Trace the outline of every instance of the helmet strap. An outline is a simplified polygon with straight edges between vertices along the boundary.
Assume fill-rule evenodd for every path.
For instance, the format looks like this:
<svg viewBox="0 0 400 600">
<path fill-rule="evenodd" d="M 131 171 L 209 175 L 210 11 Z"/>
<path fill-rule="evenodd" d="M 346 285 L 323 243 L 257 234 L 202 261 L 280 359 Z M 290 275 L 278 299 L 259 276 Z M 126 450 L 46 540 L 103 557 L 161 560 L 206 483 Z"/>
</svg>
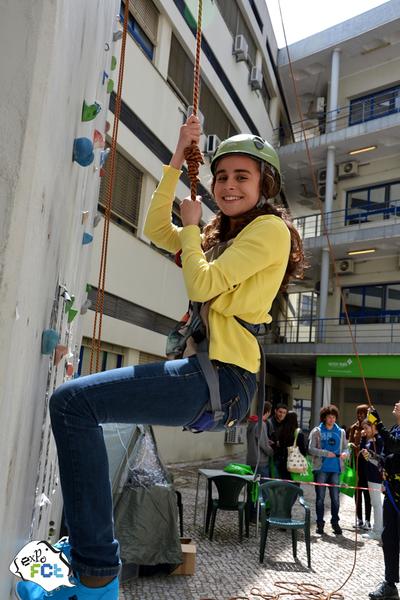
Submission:
<svg viewBox="0 0 400 600">
<path fill-rule="evenodd" d="M 261 187 L 260 193 L 260 197 L 258 201 L 255 206 L 255 208 L 262 208 L 267 202 L 267 200 L 262 193 L 262 188 L 265 170 L 265 163 L 264 161 L 260 161 L 260 189 Z"/>
</svg>

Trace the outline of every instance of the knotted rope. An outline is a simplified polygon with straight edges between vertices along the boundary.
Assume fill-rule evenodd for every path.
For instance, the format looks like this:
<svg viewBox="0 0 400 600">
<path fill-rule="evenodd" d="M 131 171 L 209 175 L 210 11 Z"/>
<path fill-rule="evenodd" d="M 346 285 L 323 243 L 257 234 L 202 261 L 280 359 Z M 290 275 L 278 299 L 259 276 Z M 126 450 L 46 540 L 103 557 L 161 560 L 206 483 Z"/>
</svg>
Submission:
<svg viewBox="0 0 400 600">
<path fill-rule="evenodd" d="M 194 141 L 192 144 L 185 149 L 184 154 L 188 167 L 188 173 L 190 181 L 190 190 L 191 200 L 196 200 L 197 186 L 200 180 L 198 176 L 199 174 L 199 165 L 204 163 L 203 157 L 199 147 Z M 197 116 L 199 100 L 200 78 L 200 65 L 201 43 L 202 31 L 201 27 L 202 19 L 202 0 L 198 0 L 198 7 L 197 29 L 196 42 L 196 51 L 194 71 L 193 96 L 193 115 Z"/>
</svg>

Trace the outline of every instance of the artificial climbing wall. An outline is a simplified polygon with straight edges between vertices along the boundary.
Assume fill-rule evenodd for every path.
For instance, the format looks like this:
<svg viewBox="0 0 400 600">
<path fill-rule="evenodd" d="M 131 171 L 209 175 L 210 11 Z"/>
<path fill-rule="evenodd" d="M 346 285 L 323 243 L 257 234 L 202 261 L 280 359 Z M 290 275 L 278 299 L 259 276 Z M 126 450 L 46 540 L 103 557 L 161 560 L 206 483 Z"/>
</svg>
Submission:
<svg viewBox="0 0 400 600">
<path fill-rule="evenodd" d="M 81 309 L 87 297 L 86 285 L 99 184 L 100 162 L 106 158 L 102 150 L 109 96 L 112 87 L 114 55 L 119 59 L 120 43 L 113 34 L 121 27 L 116 20 L 119 0 L 35 0 L 16 2 L 2 2 L 0 22 L 0 69 L 4 83 L 0 89 L 0 311 L 0 597 L 5 600 L 12 597 L 14 578 L 8 571 L 8 566 L 20 548 L 31 539 L 55 539 L 62 509 L 54 444 L 49 428 L 48 400 L 53 388 L 75 374 L 81 334 Z M 82 109 L 84 99 L 88 105 L 83 122 Z"/>
</svg>

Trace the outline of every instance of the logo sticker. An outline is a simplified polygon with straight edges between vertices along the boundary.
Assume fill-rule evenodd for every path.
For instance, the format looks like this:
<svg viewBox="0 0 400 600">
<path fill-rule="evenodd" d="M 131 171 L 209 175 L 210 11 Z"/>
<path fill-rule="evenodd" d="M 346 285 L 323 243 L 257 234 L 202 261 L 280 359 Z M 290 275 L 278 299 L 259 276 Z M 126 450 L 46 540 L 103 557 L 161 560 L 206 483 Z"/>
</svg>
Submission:
<svg viewBox="0 0 400 600">
<path fill-rule="evenodd" d="M 69 575 L 73 572 L 65 555 L 59 550 L 55 548 L 45 541 L 31 541 L 19 552 L 10 565 L 10 571 L 15 575 L 25 581 L 30 581 L 39 585 L 45 590 L 49 592 L 54 590 L 62 585 L 69 587 L 75 587 L 75 584 L 70 582 Z"/>
</svg>

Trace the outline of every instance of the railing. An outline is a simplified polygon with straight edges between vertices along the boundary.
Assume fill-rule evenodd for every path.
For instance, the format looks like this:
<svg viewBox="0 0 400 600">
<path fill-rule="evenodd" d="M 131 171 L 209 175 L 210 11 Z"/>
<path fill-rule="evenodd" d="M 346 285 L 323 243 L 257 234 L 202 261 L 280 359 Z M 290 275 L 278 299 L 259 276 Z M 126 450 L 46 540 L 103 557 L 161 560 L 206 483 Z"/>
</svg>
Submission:
<svg viewBox="0 0 400 600">
<path fill-rule="evenodd" d="M 341 233 L 363 228 L 368 224 L 372 225 L 382 221 L 386 224 L 393 224 L 400 220 L 400 199 L 380 208 L 371 210 L 362 210 L 358 207 L 349 209 L 342 209 L 324 214 L 325 225 L 329 233 Z M 294 219 L 294 224 L 298 230 L 303 239 L 325 235 L 321 213 L 314 213 L 314 214 Z"/>
<path fill-rule="evenodd" d="M 260 336 L 260 341 L 265 344 L 327 343 L 351 343 L 351 337 L 349 328 L 343 317 L 322 319 L 312 318 L 294 318 L 273 322 L 266 334 Z M 359 343 L 387 343 L 400 342 L 400 313 L 385 313 L 363 317 L 351 317 L 351 329 L 354 340 Z"/>
<path fill-rule="evenodd" d="M 303 122 L 297 120 L 291 124 L 291 135 L 281 127 L 275 129 L 273 143 L 276 145 L 281 146 L 303 141 L 307 139 L 313 138 L 329 132 L 332 128 L 332 124 L 335 124 L 335 129 L 342 129 L 346 127 L 365 122 L 400 112 L 400 86 L 387 91 L 384 91 L 357 99 L 346 105 L 338 108 L 332 111 L 317 112 L 312 110 L 305 114 Z"/>
</svg>

